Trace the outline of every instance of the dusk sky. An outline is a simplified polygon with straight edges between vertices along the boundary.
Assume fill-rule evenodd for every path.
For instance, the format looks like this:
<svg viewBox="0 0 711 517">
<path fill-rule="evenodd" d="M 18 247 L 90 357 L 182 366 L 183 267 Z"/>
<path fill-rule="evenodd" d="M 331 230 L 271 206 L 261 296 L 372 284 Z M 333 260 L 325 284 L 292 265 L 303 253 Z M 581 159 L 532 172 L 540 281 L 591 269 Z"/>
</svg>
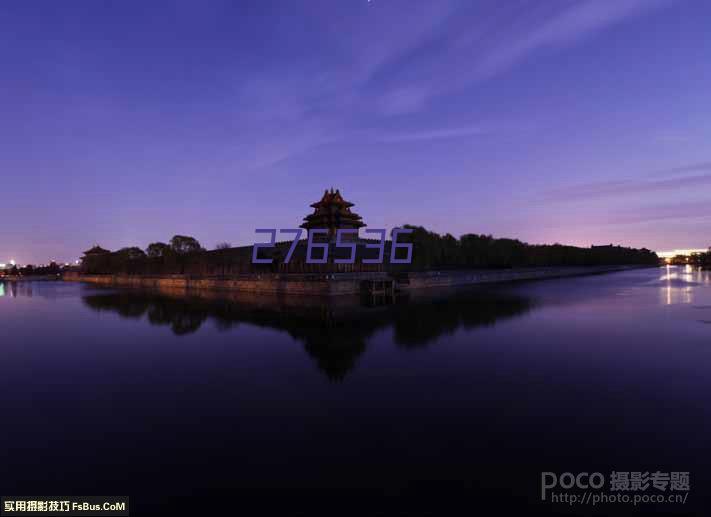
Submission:
<svg viewBox="0 0 711 517">
<path fill-rule="evenodd" d="M 254 228 L 295 228 L 327 187 L 339 188 L 371 229 L 415 223 L 444 234 L 483 233 L 535 243 L 618 244 L 661 250 L 711 246 L 711 2 L 699 1 L 613 0 L 578 1 L 364 0 L 149 2 L 1 2 L 0 9 L 0 168 L 2 175 L 0 262 L 73 261 L 95 243 L 110 249 L 169 240 L 173 234 L 194 235 L 208 250 L 223 240 L 239 246 L 255 242 Z"/>
</svg>

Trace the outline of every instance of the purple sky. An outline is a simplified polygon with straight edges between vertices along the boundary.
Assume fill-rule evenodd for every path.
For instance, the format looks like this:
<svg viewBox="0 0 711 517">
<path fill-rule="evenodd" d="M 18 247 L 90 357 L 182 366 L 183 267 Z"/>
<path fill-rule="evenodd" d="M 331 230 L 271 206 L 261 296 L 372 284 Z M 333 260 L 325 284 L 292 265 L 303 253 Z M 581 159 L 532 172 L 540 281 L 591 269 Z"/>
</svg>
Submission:
<svg viewBox="0 0 711 517">
<path fill-rule="evenodd" d="M 660 250 L 711 246 L 711 30 L 711 2 L 699 1 L 613 0 L 572 1 L 370 0 L 243 1 L 1 2 L 0 9 L 0 168 L 2 175 L 0 262 L 72 261 L 95 242 L 110 249 L 168 239 L 175 233 L 194 235 L 209 249 L 219 242 L 253 244 L 255 227 L 295 228 L 326 187 L 339 187 L 371 228 L 417 223 L 439 232 L 495 234 L 535 242 L 559 242 L 586 245 L 612 242 Z"/>
</svg>

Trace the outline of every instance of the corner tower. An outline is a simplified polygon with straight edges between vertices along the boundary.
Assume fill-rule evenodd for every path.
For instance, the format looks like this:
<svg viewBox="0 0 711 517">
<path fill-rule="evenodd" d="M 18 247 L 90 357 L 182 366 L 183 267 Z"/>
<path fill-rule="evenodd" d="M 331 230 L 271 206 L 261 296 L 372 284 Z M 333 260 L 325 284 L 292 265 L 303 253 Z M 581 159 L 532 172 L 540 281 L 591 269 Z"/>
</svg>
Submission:
<svg viewBox="0 0 711 517">
<path fill-rule="evenodd" d="M 325 191 L 321 200 L 310 205 L 314 209 L 313 213 L 306 216 L 300 227 L 308 230 L 315 229 L 327 229 L 329 240 L 334 239 L 338 229 L 358 229 L 366 226 L 363 222 L 361 216 L 351 211 L 354 204 L 347 201 L 343 198 L 338 189 L 334 191 L 332 187 L 331 189 Z"/>
</svg>

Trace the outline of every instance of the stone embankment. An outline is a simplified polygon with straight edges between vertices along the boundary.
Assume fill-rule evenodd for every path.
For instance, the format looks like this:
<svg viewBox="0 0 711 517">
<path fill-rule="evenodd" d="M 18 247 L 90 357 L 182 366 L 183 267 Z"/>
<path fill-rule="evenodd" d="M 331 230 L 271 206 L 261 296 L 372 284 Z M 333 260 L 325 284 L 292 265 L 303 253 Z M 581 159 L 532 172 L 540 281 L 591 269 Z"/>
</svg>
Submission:
<svg viewBox="0 0 711 517">
<path fill-rule="evenodd" d="M 103 286 L 198 290 L 225 290 L 249 292 L 328 296 L 360 294 L 365 285 L 380 284 L 391 282 L 394 290 L 405 290 L 450 287 L 490 283 L 497 283 L 599 274 L 633 269 L 641 266 L 597 266 L 593 267 L 556 267 L 495 270 L 474 270 L 417 272 L 392 276 L 387 273 L 350 273 L 307 275 L 285 274 L 259 274 L 229 277 L 193 277 L 186 275 L 145 276 L 133 275 L 88 275 L 69 271 L 62 276 L 65 281 L 86 282 Z"/>
</svg>

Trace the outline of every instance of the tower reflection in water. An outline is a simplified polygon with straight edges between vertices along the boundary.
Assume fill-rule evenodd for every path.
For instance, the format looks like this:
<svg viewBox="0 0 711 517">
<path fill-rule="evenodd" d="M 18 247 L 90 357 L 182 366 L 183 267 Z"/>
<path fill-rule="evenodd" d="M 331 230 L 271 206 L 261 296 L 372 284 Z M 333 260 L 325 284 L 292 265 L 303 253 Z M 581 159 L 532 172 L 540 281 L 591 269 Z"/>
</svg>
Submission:
<svg viewBox="0 0 711 517">
<path fill-rule="evenodd" d="M 109 311 L 126 318 L 169 327 L 176 336 L 188 335 L 198 331 L 208 319 L 215 320 L 218 330 L 227 331 L 242 323 L 284 331 L 303 344 L 305 350 L 329 379 L 336 381 L 343 379 L 364 352 L 371 337 L 380 330 L 392 328 L 395 345 L 407 349 L 427 346 L 441 336 L 452 333 L 459 329 L 493 325 L 501 318 L 511 318 L 525 313 L 533 307 L 533 300 L 521 296 L 480 289 L 468 289 L 417 296 L 402 296 L 387 300 L 379 300 L 345 297 L 330 299 L 260 295 L 241 293 L 124 290 L 83 296 L 84 305 L 96 311 Z"/>
</svg>

